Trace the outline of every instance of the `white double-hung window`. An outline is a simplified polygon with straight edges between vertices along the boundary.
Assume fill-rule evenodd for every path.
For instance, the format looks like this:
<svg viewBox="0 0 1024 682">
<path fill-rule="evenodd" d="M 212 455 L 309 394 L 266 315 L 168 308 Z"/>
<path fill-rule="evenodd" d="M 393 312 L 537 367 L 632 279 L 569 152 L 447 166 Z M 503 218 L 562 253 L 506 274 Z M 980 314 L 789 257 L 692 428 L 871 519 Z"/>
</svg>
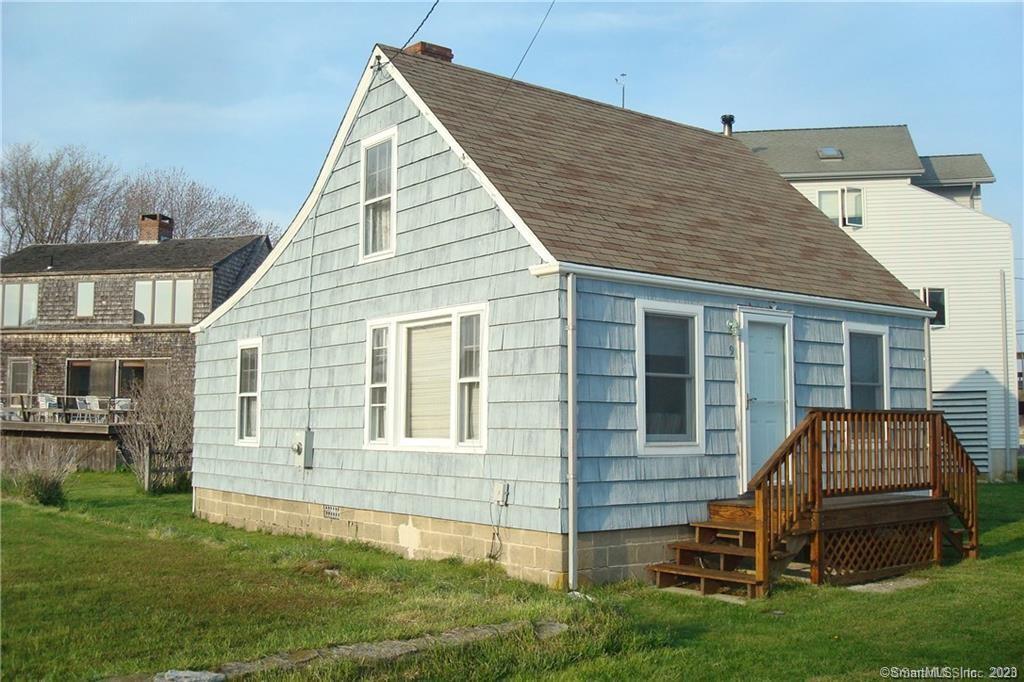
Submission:
<svg viewBox="0 0 1024 682">
<path fill-rule="evenodd" d="M 190 279 L 181 279 L 177 280 L 140 280 L 135 282 L 134 323 L 148 325 L 191 324 L 193 320 L 193 299 L 194 281 Z"/>
<path fill-rule="evenodd" d="M 843 187 L 829 190 L 819 190 L 818 195 L 818 208 L 837 226 L 863 228 L 864 220 L 863 192 L 860 188 Z"/>
<path fill-rule="evenodd" d="M 638 425 L 638 451 L 645 454 L 698 454 L 702 452 L 704 440 L 703 335 L 703 310 L 701 306 L 639 300 L 636 305 Z"/>
<path fill-rule="evenodd" d="M 482 306 L 449 309 L 384 320 L 368 322 L 367 345 L 366 444 L 408 449 L 482 449 L 486 426 L 486 309 Z"/>
<path fill-rule="evenodd" d="M 397 180 L 397 131 L 393 128 L 363 140 L 361 144 L 361 206 L 360 261 L 367 261 L 394 255 L 396 211 L 395 200 Z"/>
<path fill-rule="evenodd" d="M 261 339 L 247 339 L 238 342 L 237 370 L 236 443 L 240 445 L 258 445 L 259 441 L 261 362 Z"/>
</svg>

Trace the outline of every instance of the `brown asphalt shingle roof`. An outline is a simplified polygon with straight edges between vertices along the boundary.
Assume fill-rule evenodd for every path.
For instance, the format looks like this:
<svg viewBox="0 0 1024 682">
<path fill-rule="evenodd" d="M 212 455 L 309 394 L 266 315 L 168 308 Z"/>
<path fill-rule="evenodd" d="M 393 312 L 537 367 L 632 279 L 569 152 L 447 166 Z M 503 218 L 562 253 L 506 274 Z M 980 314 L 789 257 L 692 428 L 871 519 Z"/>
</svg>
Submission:
<svg viewBox="0 0 1024 682">
<path fill-rule="evenodd" d="M 850 300 L 922 308 L 921 302 L 881 265 L 739 141 L 699 129 L 449 63 L 381 46 L 398 70 L 558 261 Z"/>
</svg>

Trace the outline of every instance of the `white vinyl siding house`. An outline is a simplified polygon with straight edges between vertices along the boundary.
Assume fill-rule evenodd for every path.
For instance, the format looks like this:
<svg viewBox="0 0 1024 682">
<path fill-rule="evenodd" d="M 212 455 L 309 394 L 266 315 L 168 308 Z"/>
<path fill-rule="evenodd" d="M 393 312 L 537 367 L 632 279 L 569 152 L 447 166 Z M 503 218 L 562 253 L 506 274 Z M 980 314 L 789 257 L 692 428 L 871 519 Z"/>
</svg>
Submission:
<svg viewBox="0 0 1024 682">
<path fill-rule="evenodd" d="M 1014 271 L 1012 236 L 1010 225 L 911 183 L 908 178 L 858 180 L 856 184 L 863 192 L 864 226 L 846 231 L 911 289 L 918 291 L 926 302 L 942 314 L 933 322 L 930 337 L 931 357 L 930 376 L 937 407 L 949 401 L 979 403 L 986 418 L 981 430 L 974 422 L 961 428 L 960 434 L 982 472 L 1000 475 L 1006 466 L 1008 450 L 1013 457 L 1018 443 L 1015 390 L 1011 369 L 1016 350 L 1014 315 Z M 824 192 L 835 192 L 850 185 L 849 181 L 793 180 L 793 186 L 816 204 Z"/>
</svg>

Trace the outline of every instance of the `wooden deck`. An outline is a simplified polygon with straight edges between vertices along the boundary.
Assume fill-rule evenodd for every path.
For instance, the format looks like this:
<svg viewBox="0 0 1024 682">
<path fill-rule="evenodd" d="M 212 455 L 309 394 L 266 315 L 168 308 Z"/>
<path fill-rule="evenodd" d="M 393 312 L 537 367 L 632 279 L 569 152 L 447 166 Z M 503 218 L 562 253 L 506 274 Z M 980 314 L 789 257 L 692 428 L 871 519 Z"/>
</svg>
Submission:
<svg viewBox="0 0 1024 682">
<path fill-rule="evenodd" d="M 962 557 L 978 556 L 976 491 L 977 469 L 939 412 L 890 412 L 814 411 L 802 422 L 752 480 L 747 496 L 708 503 L 708 521 L 693 524 L 693 539 L 670 544 L 674 560 L 649 566 L 658 587 L 686 584 L 705 593 L 739 589 L 751 597 L 764 596 L 793 560 L 807 561 L 811 583 L 851 584 L 883 578 L 941 562 L 944 545 L 949 545 Z"/>
</svg>

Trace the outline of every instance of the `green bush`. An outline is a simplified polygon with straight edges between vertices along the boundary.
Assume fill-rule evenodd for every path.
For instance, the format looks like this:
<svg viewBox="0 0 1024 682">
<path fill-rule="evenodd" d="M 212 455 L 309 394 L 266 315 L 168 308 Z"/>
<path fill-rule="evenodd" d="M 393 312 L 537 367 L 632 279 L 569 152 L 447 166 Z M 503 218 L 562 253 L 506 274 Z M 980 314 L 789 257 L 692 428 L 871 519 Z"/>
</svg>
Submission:
<svg viewBox="0 0 1024 682">
<path fill-rule="evenodd" d="M 23 443 L 7 449 L 5 456 L 3 478 L 3 491 L 12 493 L 30 501 L 43 505 L 61 507 L 65 505 L 64 483 L 70 473 L 76 470 L 79 456 L 76 448 L 59 442 L 41 439 L 36 441 Z"/>
<path fill-rule="evenodd" d="M 16 484 L 21 496 L 31 501 L 47 506 L 64 507 L 66 502 L 63 486 L 63 481 L 59 478 L 39 473 L 30 473 L 20 477 Z"/>
</svg>

